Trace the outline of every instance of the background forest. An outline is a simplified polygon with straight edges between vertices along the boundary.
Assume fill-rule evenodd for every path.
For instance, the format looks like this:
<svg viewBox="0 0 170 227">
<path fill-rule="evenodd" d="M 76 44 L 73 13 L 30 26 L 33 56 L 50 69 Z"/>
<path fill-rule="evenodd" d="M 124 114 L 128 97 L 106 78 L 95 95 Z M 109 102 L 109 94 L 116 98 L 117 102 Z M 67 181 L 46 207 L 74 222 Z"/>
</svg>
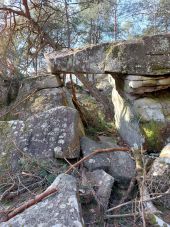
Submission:
<svg viewBox="0 0 170 227">
<path fill-rule="evenodd" d="M 0 0 L 0 73 L 5 76 L 24 76 L 31 72 L 37 72 L 44 64 L 44 53 L 53 49 L 58 50 L 62 48 L 71 48 L 80 47 L 89 44 L 96 44 L 104 42 L 129 39 L 146 35 L 162 33 L 170 30 L 170 0 L 4 0 Z"/>
</svg>

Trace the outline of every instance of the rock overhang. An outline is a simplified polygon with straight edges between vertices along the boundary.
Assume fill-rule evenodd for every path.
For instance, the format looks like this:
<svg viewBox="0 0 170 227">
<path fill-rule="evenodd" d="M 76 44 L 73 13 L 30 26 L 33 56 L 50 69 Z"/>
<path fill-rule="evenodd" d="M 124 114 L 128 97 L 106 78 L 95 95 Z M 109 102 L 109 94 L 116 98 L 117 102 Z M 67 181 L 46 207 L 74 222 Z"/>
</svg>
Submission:
<svg viewBox="0 0 170 227">
<path fill-rule="evenodd" d="M 70 50 L 66 49 L 57 52 L 53 52 L 49 54 L 45 54 L 46 59 L 48 67 L 48 71 L 51 73 L 93 73 L 97 74 L 110 73 L 122 74 L 147 75 L 153 76 L 170 74 L 170 34 L 166 33 L 168 34 L 163 34 L 151 36 L 144 36 L 143 38 L 127 41 L 116 42 L 93 45 L 88 46 L 81 49 L 72 49 Z"/>
</svg>

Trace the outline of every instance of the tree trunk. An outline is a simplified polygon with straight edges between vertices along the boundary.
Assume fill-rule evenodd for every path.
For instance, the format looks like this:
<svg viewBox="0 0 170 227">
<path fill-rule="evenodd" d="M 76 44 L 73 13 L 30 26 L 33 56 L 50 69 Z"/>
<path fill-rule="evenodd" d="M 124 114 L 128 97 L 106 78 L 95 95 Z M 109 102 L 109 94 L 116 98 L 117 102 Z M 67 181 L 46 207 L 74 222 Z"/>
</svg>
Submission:
<svg viewBox="0 0 170 227">
<path fill-rule="evenodd" d="M 82 82 L 85 87 L 96 100 L 98 102 L 102 104 L 106 120 L 113 120 L 114 114 L 114 110 L 113 112 L 114 107 L 113 106 L 110 102 L 108 98 L 107 98 L 105 94 L 103 94 L 96 88 L 94 84 L 87 79 L 83 74 L 76 74 L 76 77 Z"/>
</svg>

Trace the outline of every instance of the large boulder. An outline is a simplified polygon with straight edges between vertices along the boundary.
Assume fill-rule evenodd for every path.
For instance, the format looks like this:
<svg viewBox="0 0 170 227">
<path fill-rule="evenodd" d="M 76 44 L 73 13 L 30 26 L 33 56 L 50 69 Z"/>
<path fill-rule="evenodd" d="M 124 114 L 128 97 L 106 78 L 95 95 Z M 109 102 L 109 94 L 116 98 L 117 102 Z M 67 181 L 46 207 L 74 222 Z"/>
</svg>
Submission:
<svg viewBox="0 0 170 227">
<path fill-rule="evenodd" d="M 18 120 L 6 122 L 0 122 L 0 162 L 5 166 L 11 166 L 13 170 L 18 167 L 19 157 L 23 154 L 21 153 L 30 155 L 35 158 L 40 159 L 53 158 L 51 157 L 62 158 L 78 158 L 80 153 L 80 146 L 79 142 L 80 136 L 80 131 L 78 130 L 79 124 L 79 115 L 76 109 L 68 107 L 60 106 L 62 107 L 57 107 L 32 116 L 25 121 L 20 121 Z"/>
<path fill-rule="evenodd" d="M 60 72 L 81 73 L 94 73 L 101 74 L 106 73 L 127 74 L 152 75 L 162 75 L 170 73 L 170 58 L 169 54 L 170 50 L 170 34 L 160 34 L 162 35 L 146 36 L 139 39 L 120 42 L 107 43 L 96 45 L 91 45 L 87 47 L 80 49 L 73 49 L 68 51 L 67 49 L 60 51 L 51 53 L 45 55 L 48 65 L 49 72 L 55 73 Z"/>
<path fill-rule="evenodd" d="M 69 175 L 63 174 L 59 175 L 48 189 L 53 187 L 57 189 L 57 192 L 40 202 L 27 209 L 22 213 L 14 217 L 5 223 L 1 223 L 1 227 L 10 226 L 16 227 L 25 226 L 30 227 L 35 226 L 50 227 L 48 226 L 65 227 L 83 227 L 84 223 L 81 212 L 81 208 L 79 203 L 77 183 L 75 178 Z"/>
<path fill-rule="evenodd" d="M 22 85 L 20 87 L 17 98 L 15 102 L 11 107 L 13 110 L 13 116 L 21 120 L 21 119 L 25 119 L 33 114 L 42 112 L 48 110 L 57 106 L 69 106 L 74 108 L 74 107 L 71 100 L 71 96 L 68 92 L 67 89 L 63 88 L 61 81 L 59 77 L 54 75 L 45 75 L 47 74 L 43 75 L 27 78 L 22 81 Z"/>
</svg>

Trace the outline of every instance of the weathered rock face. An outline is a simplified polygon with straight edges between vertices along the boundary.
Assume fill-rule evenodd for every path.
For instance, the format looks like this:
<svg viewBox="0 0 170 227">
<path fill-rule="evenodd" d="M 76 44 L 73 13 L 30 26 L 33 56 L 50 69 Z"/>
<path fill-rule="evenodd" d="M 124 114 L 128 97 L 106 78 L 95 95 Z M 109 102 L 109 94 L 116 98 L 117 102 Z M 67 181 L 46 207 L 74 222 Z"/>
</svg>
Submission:
<svg viewBox="0 0 170 227">
<path fill-rule="evenodd" d="M 0 122 L 0 141 L 3 145 L 0 152 L 6 154 L 7 150 L 6 147 L 12 146 L 12 149 L 16 150 L 14 144 L 22 151 L 27 152 L 35 157 L 39 158 L 52 157 L 61 158 L 65 157 L 70 158 L 75 158 L 79 157 L 80 148 L 79 147 L 79 139 L 84 132 L 82 123 L 79 117 L 79 115 L 73 104 L 69 93 L 66 88 L 62 87 L 60 79 L 54 75 L 45 75 L 26 79 L 22 82 L 15 102 L 9 107 L 13 110 L 10 113 L 10 119 L 19 119 L 19 120 Z M 10 146 L 11 141 L 6 139 L 11 137 L 14 143 Z M 10 153 L 19 153 L 8 149 Z"/>
<path fill-rule="evenodd" d="M 74 108 L 74 106 L 72 102 L 71 97 L 67 90 L 63 87 L 58 87 L 60 88 L 48 88 L 40 90 L 31 95 L 30 97 L 23 102 L 20 102 L 23 98 L 20 93 L 17 99 L 17 103 L 19 103 L 21 103 L 15 108 L 14 113 L 19 119 L 25 119 L 28 117 L 34 115 L 32 114 L 40 113 L 44 111 L 49 110 L 57 106 L 68 106 Z M 24 97 L 27 97 L 30 93 L 30 91 L 28 95 L 28 93 L 25 93 Z"/>
<path fill-rule="evenodd" d="M 45 227 L 54 226 L 60 227 L 58 226 L 66 227 L 70 226 L 71 227 L 84 227 L 84 222 L 82 217 L 81 210 L 77 196 L 78 192 L 76 180 L 75 178 L 69 175 L 61 174 L 55 180 L 49 188 L 56 187 L 57 191 L 55 194 L 47 198 L 35 205 L 29 208 L 22 213 L 11 219 L 5 223 L 1 223 L 1 227 L 10 226 L 17 227 L 21 226 L 25 226 L 29 227 L 34 226 L 41 226 Z"/>
<path fill-rule="evenodd" d="M 87 47 L 83 49 L 76 49 L 72 51 L 64 50 L 60 52 L 55 52 L 49 55 L 45 55 L 48 65 L 48 70 L 53 73 L 58 72 L 86 73 L 98 73 L 100 74 L 108 72 L 109 73 L 113 73 L 147 75 L 162 75 L 170 73 L 170 34 L 162 34 L 164 35 L 147 36 L 136 40 L 113 43 L 107 43 L 94 46 Z"/>
<path fill-rule="evenodd" d="M 89 170 L 92 171 L 98 169 L 104 169 L 107 173 L 110 165 L 110 161 L 109 157 L 110 157 L 108 153 L 102 154 L 103 153 L 99 154 L 98 154 L 88 160 L 84 162 L 84 166 Z M 92 140 L 87 137 L 82 137 L 80 141 L 82 153 L 83 153 L 83 156 L 86 156 L 93 152 L 94 150 L 99 149 L 107 148 L 106 144 L 98 143 Z"/>
<path fill-rule="evenodd" d="M 40 160 L 40 159 L 56 157 L 57 158 L 75 158 L 79 157 L 80 149 L 79 141 L 80 137 L 79 130 L 77 130 L 79 125 L 79 116 L 77 110 L 69 107 L 65 107 L 61 106 L 43 112 L 39 114 L 36 114 L 29 118 L 25 121 L 20 121 L 18 120 L 6 122 L 0 122 L 0 159 L 3 165 L 13 165 L 12 169 L 18 168 L 20 160 L 20 157 L 22 152 Z M 12 162 L 9 161 L 12 160 Z"/>
<path fill-rule="evenodd" d="M 109 203 L 109 199 L 111 194 L 112 187 L 114 182 L 114 178 L 110 175 L 105 172 L 106 171 L 100 170 L 96 170 L 90 173 L 89 171 L 89 175 L 88 179 L 90 184 L 95 185 L 96 189 L 95 191 L 98 199 L 105 211 L 107 208 Z"/>
<path fill-rule="evenodd" d="M 155 91 L 167 89 L 169 86 L 170 88 L 170 76 L 168 76 L 162 77 L 164 76 L 158 77 L 150 77 L 133 75 L 129 75 L 125 77 L 124 90 L 126 92 L 129 94 L 141 94 L 153 92 Z"/>
<path fill-rule="evenodd" d="M 143 76 L 135 76 L 133 81 L 129 82 L 129 76 L 124 76 L 121 80 L 115 76 L 111 77 L 111 75 L 109 80 L 113 87 L 112 96 L 112 100 L 114 104 L 115 110 L 115 117 L 116 125 L 120 133 L 125 140 L 132 146 L 136 143 L 139 147 L 144 145 L 148 150 L 160 150 L 168 140 L 170 133 L 170 96 L 169 89 L 166 88 L 170 85 L 168 80 L 168 77 L 160 80 L 166 80 L 167 82 L 166 86 L 158 89 L 157 85 L 151 84 L 151 79 L 145 80 L 146 87 L 140 84 L 138 79 L 138 84 L 135 84 L 137 80 L 135 79 L 140 78 L 140 82 L 142 83 Z M 128 85 L 136 89 L 127 89 L 127 80 L 128 81 Z M 152 80 L 160 81 L 155 76 Z M 142 95 L 141 93 L 142 89 L 143 91 Z M 146 94 L 145 89 L 147 89 Z M 133 78 L 131 75 L 130 78 Z M 156 89 L 153 88 L 156 87 Z"/>
<path fill-rule="evenodd" d="M 119 151 L 120 152 L 115 152 L 107 153 L 107 152 L 95 155 L 95 156 L 84 162 L 84 166 L 89 170 L 91 171 L 100 169 L 104 170 L 112 176 L 120 186 L 125 187 L 127 187 L 130 181 L 135 174 L 135 164 L 131 157 L 127 152 L 123 152 Z M 93 152 L 94 150 L 99 149 L 111 147 L 111 148 L 116 147 L 118 147 L 115 143 L 111 142 L 97 142 L 90 139 L 86 137 L 82 137 L 80 142 L 83 155 L 85 156 Z"/>
</svg>

